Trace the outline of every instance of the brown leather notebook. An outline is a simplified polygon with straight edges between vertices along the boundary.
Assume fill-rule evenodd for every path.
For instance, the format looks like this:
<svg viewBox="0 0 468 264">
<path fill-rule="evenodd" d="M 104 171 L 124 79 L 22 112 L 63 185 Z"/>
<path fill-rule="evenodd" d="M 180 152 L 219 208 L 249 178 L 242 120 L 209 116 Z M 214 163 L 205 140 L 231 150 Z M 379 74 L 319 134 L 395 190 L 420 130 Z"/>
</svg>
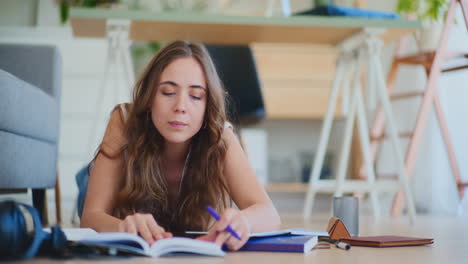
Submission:
<svg viewBox="0 0 468 264">
<path fill-rule="evenodd" d="M 390 247 L 409 246 L 413 246 L 430 244 L 434 243 L 432 238 L 418 238 L 412 237 L 390 236 L 368 236 L 366 237 L 348 237 L 340 239 L 341 242 L 345 242 L 354 246 L 380 247 Z"/>
</svg>

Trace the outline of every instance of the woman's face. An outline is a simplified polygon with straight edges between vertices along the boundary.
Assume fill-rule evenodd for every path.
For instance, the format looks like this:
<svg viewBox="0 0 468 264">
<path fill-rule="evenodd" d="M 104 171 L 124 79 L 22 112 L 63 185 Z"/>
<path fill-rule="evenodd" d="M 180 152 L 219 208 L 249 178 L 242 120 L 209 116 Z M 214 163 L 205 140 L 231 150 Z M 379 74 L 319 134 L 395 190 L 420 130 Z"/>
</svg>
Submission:
<svg viewBox="0 0 468 264">
<path fill-rule="evenodd" d="M 186 143 L 202 128 L 207 101 L 207 87 L 205 77 L 203 70 L 199 64 L 195 59 L 191 58 L 180 58 L 175 60 L 166 67 L 161 74 L 160 81 L 157 85 L 151 108 L 151 114 L 152 120 L 155 126 L 168 143 Z"/>
</svg>

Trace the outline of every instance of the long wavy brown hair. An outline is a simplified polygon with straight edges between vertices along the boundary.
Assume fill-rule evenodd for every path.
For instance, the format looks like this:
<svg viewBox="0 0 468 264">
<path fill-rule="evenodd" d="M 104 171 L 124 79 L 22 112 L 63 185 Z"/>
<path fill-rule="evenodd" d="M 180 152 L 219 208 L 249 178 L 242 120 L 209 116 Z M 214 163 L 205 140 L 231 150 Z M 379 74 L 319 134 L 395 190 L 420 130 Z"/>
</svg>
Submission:
<svg viewBox="0 0 468 264">
<path fill-rule="evenodd" d="M 159 225 L 174 233 L 179 234 L 186 230 L 206 230 L 210 222 L 210 216 L 206 211 L 205 206 L 210 205 L 222 211 L 230 203 L 228 186 L 223 171 L 227 147 L 222 135 L 226 121 L 225 102 L 225 92 L 214 65 L 206 49 L 202 44 L 190 43 L 186 41 L 175 41 L 162 48 L 158 53 L 149 63 L 134 87 L 132 103 L 126 107 L 128 111 L 127 119 L 124 123 L 124 134 L 127 141 L 117 156 L 123 155 L 124 165 L 124 175 L 120 189 L 114 209 L 114 216 L 121 218 L 136 213 L 152 213 Z M 204 71 L 207 87 L 207 104 L 202 128 L 190 141 L 190 154 L 187 161 L 179 195 L 178 201 L 169 201 L 168 184 L 162 173 L 161 154 L 164 149 L 164 139 L 154 125 L 148 112 L 151 107 L 162 72 L 175 59 L 193 57 L 200 65 Z M 100 147 L 98 154 L 103 151 Z"/>
</svg>

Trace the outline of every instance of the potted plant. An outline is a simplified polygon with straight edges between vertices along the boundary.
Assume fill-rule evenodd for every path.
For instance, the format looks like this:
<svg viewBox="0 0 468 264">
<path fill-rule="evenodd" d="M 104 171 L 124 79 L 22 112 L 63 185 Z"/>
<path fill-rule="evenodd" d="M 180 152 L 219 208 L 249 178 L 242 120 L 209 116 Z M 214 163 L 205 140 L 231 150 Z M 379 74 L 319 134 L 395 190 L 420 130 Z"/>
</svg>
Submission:
<svg viewBox="0 0 468 264">
<path fill-rule="evenodd" d="M 398 0 L 397 12 L 402 15 L 420 20 L 423 24 L 423 28 L 420 32 L 418 41 L 421 51 L 432 51 L 436 49 L 440 40 L 444 22 L 445 15 L 451 0 Z"/>
</svg>

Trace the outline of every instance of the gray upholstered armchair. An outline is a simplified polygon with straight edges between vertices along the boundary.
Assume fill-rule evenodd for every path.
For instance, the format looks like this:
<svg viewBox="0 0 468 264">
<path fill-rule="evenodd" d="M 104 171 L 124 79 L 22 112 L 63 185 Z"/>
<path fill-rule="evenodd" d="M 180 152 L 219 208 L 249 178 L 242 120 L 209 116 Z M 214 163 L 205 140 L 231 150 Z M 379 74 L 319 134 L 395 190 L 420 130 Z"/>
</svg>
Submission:
<svg viewBox="0 0 468 264">
<path fill-rule="evenodd" d="M 43 221 L 47 222 L 45 195 L 45 189 L 56 186 L 57 178 L 58 141 L 59 129 L 60 96 L 62 77 L 61 57 L 58 48 L 52 46 L 34 45 L 0 44 L 0 193 L 16 192 L 32 189 L 33 203 L 41 214 Z"/>
</svg>

